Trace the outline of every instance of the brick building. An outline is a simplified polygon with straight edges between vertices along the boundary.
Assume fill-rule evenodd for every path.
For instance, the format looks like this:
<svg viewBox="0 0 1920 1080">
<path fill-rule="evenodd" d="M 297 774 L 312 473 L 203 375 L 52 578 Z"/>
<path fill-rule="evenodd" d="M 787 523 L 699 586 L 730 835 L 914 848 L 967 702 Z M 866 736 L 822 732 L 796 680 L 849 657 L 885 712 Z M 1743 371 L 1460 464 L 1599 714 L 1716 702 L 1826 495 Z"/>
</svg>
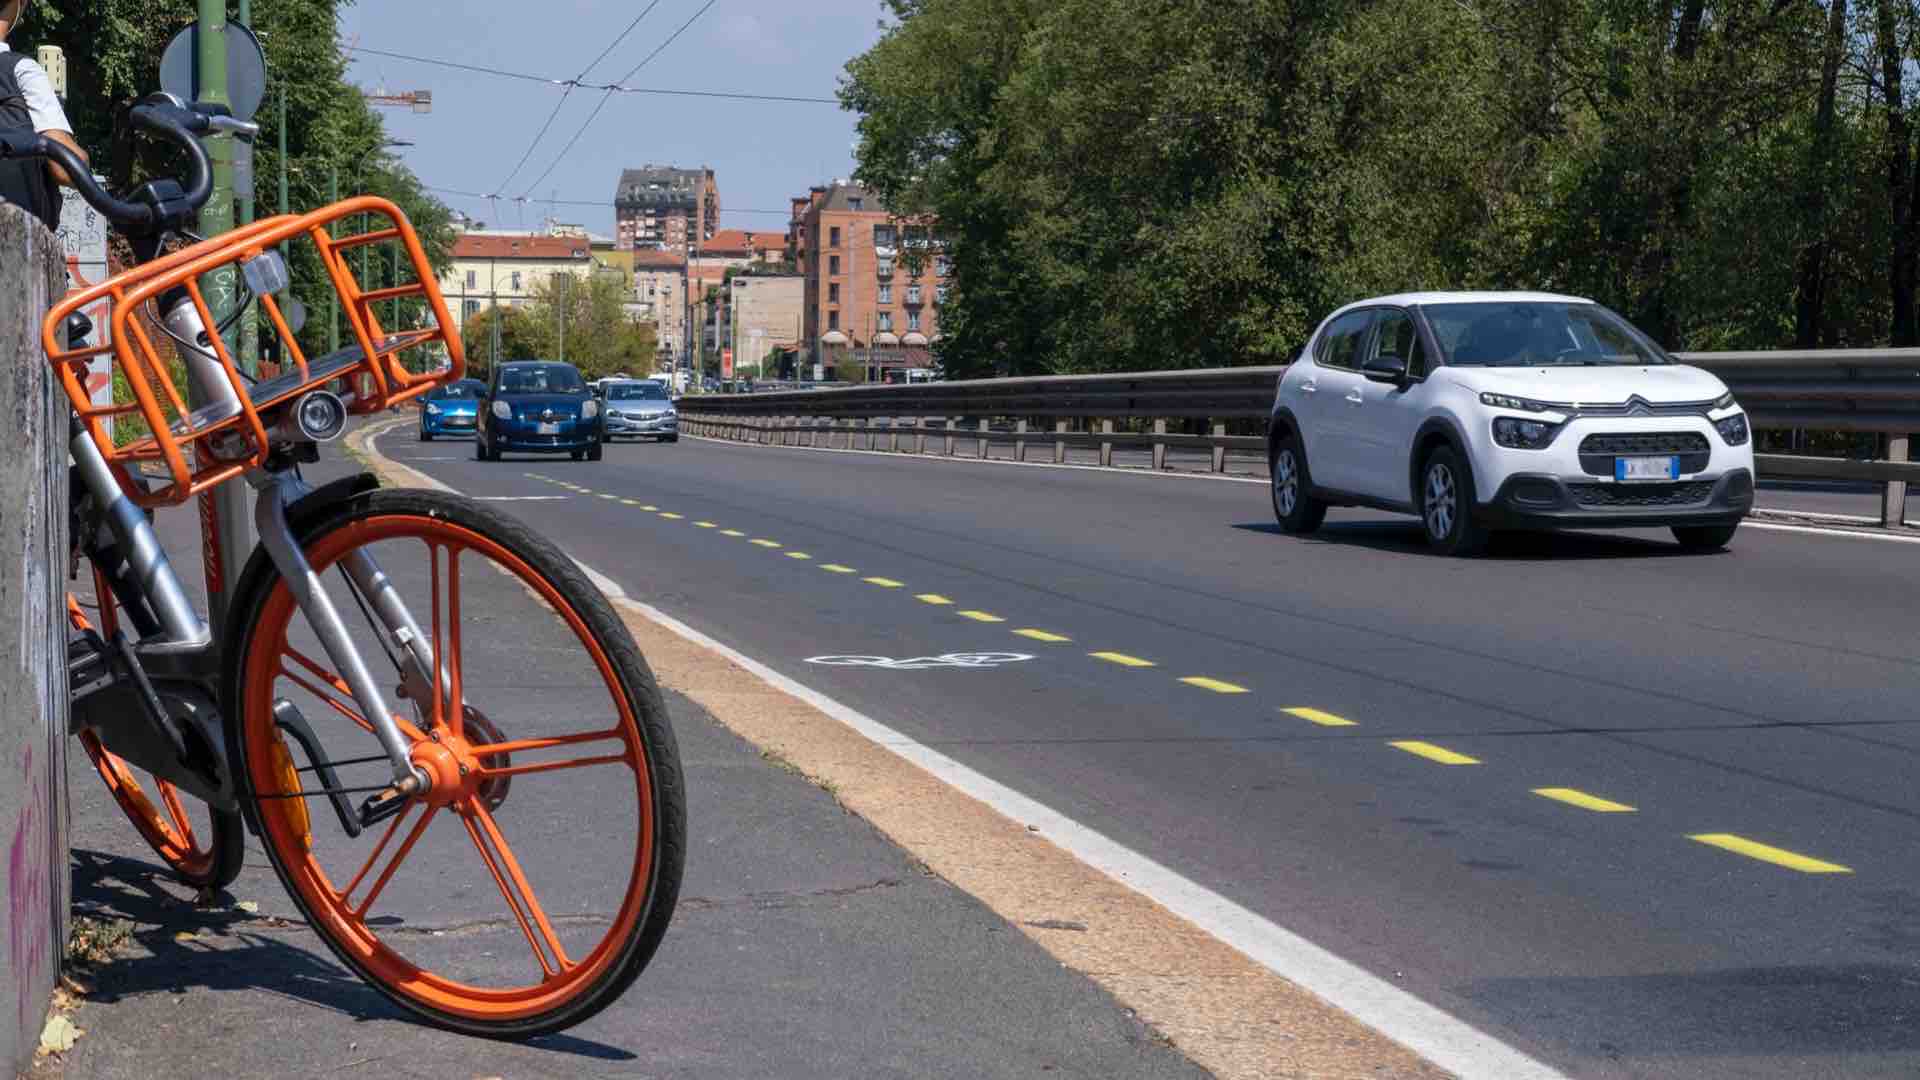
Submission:
<svg viewBox="0 0 1920 1080">
<path fill-rule="evenodd" d="M 896 219 L 862 186 L 838 179 L 791 200 L 789 250 L 794 266 L 805 278 L 803 352 L 808 362 L 837 369 L 845 363 L 864 369 L 859 377 L 878 380 L 888 369 L 932 366 L 931 344 L 938 336 L 938 308 L 944 299 L 949 268 L 941 243 L 928 222 Z"/>
<path fill-rule="evenodd" d="M 712 237 L 719 226 L 720 201 L 715 174 L 711 168 L 684 169 L 670 166 L 647 165 L 641 168 L 624 170 L 616 188 L 616 244 L 623 249 L 656 249 L 682 253 Z"/>
</svg>

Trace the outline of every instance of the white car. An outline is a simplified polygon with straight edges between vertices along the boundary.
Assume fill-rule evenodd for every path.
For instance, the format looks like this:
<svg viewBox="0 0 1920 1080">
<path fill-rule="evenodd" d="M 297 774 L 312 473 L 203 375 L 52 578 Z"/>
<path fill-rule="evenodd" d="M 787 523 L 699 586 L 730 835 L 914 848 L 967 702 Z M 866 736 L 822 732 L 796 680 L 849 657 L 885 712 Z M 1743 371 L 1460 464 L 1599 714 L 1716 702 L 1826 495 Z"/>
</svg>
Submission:
<svg viewBox="0 0 1920 1080">
<path fill-rule="evenodd" d="M 1419 515 L 1431 546 L 1451 554 L 1473 554 L 1497 530 L 1669 526 L 1682 546 L 1703 549 L 1723 548 L 1753 504 L 1754 459 L 1748 418 L 1717 376 L 1676 361 L 1622 317 L 1587 299 L 1539 293 L 1456 292 L 1394 295 L 1351 304 L 1329 315 L 1279 381 L 1268 436 L 1273 508 L 1283 530 L 1302 534 L 1318 528 L 1329 506 L 1366 506 Z"/>
</svg>

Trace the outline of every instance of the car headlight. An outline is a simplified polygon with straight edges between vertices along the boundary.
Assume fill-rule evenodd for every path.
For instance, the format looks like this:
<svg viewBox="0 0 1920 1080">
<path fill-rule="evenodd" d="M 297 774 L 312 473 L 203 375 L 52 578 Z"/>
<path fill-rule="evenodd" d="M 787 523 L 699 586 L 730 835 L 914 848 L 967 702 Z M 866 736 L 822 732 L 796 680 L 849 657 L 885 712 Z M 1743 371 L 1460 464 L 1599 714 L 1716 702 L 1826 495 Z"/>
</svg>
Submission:
<svg viewBox="0 0 1920 1080">
<path fill-rule="evenodd" d="M 495 400 L 491 406 L 491 410 L 494 416 L 502 420 L 508 420 L 512 419 L 512 412 L 508 403 L 502 400 Z"/>
<path fill-rule="evenodd" d="M 591 420 L 596 418 L 599 414 L 599 403 L 595 400 L 589 399 L 582 403 L 580 414 L 581 418 L 585 420 Z"/>
<path fill-rule="evenodd" d="M 435 404 L 430 402 L 425 405 L 425 412 L 430 415 L 439 415 L 442 410 Z"/>
<path fill-rule="evenodd" d="M 664 419 L 672 419 L 677 417 L 677 411 L 673 408 L 670 407 L 661 414 Z"/>
<path fill-rule="evenodd" d="M 1750 429 L 1745 413 L 1738 414 L 1714 421 L 1714 425 L 1727 445 L 1732 446 L 1742 446 L 1750 440 Z"/>
<path fill-rule="evenodd" d="M 1520 449 L 1541 449 L 1552 442 L 1561 425 L 1545 421 L 1511 417 L 1498 417 L 1493 420 L 1492 429 L 1495 442 L 1502 447 Z"/>
<path fill-rule="evenodd" d="M 1710 407 L 1710 411 L 1717 411 L 1734 407 L 1736 403 L 1733 394 L 1729 391 L 1716 400 Z"/>
<path fill-rule="evenodd" d="M 1482 404 L 1492 407 L 1528 412 L 1542 412 L 1549 411 L 1551 407 L 1544 403 L 1520 397 L 1488 392 L 1479 394 Z"/>
</svg>

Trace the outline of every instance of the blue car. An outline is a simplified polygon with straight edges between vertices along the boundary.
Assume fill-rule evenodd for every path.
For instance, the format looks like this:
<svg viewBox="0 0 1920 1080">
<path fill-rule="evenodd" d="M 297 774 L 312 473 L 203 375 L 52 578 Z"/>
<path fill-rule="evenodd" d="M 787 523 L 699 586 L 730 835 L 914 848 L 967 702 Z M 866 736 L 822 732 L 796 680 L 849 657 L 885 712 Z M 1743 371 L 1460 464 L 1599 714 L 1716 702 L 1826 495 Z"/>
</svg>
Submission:
<svg viewBox="0 0 1920 1080">
<path fill-rule="evenodd" d="M 461 379 L 436 389 L 425 396 L 420 406 L 418 441 L 429 442 L 438 437 L 473 436 L 477 428 L 480 401 L 486 394 L 486 384 L 476 379 Z"/>
<path fill-rule="evenodd" d="M 475 446 L 476 460 L 499 461 L 502 453 L 569 453 L 574 460 L 602 460 L 604 439 L 601 407 L 576 367 L 559 361 L 520 361 L 497 365 L 483 400 Z"/>
</svg>

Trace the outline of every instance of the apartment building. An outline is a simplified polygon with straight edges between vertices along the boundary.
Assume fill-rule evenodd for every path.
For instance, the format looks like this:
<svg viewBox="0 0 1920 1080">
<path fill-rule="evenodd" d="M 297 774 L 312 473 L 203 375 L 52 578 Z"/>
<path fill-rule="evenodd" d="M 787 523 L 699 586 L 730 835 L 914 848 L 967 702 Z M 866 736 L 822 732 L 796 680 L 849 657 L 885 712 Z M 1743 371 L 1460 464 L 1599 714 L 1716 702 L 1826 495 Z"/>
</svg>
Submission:
<svg viewBox="0 0 1920 1080">
<path fill-rule="evenodd" d="M 456 325 L 463 332 L 466 321 L 492 306 L 515 307 L 529 303 L 537 287 L 559 273 L 583 279 L 592 276 L 601 265 L 593 256 L 593 238 L 583 232 L 578 235 L 548 235 L 535 233 L 474 230 L 457 236 L 451 260 L 439 283 Z"/>
<path fill-rule="evenodd" d="M 686 254 L 716 233 L 720 212 L 720 198 L 714 171 L 709 167 L 690 169 L 659 165 L 623 170 L 615 194 L 617 246 L 628 250 L 654 249 Z"/>
<path fill-rule="evenodd" d="M 887 369 L 932 366 L 930 345 L 938 336 L 938 310 L 945 297 L 950 267 L 937 234 L 929 221 L 898 219 L 861 185 L 837 179 L 790 201 L 789 252 L 805 283 L 803 351 L 809 361 L 823 369 L 850 363 L 861 371 L 839 373 L 841 377 L 882 378 Z"/>
<path fill-rule="evenodd" d="M 722 377 L 749 375 L 757 378 L 773 375 L 771 371 L 761 370 L 768 353 L 775 348 L 792 349 L 798 346 L 803 336 L 806 295 L 806 280 L 799 275 L 736 274 L 727 285 L 729 320 L 724 322 L 728 332 L 721 370 Z"/>
</svg>

